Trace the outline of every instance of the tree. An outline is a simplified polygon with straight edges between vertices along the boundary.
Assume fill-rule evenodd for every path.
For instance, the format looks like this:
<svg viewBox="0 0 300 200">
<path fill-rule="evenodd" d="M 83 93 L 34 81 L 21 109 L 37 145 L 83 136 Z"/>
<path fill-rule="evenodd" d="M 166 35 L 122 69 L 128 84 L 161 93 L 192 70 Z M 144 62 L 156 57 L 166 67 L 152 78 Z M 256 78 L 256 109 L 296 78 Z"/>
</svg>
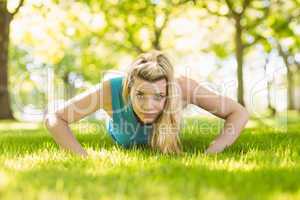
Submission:
<svg viewBox="0 0 300 200">
<path fill-rule="evenodd" d="M 10 13 L 7 8 L 7 1 L 5 0 L 0 0 L 0 103 L 1 107 L 0 112 L 0 119 L 14 119 L 10 103 L 10 97 L 8 87 L 8 54 L 9 40 L 10 24 L 14 17 L 16 15 L 23 4 L 24 0 L 20 0 L 18 5 L 14 11 L 14 12 Z"/>
<path fill-rule="evenodd" d="M 12 41 L 13 46 L 12 50 L 18 48 L 24 50 L 31 59 L 27 61 L 26 65 L 33 65 L 37 68 L 44 70 L 51 68 L 58 79 L 56 79 L 59 83 L 59 98 L 69 99 L 74 96 L 78 90 L 75 83 L 82 82 L 80 87 L 84 87 L 92 83 L 98 83 L 101 79 L 101 72 L 116 65 L 108 55 L 106 49 L 100 49 L 99 39 L 94 36 L 95 32 L 100 33 L 102 30 L 101 22 L 96 24 L 93 20 L 99 16 L 90 13 L 88 6 L 72 2 L 56 3 L 50 1 L 41 3 L 29 2 L 26 5 L 26 10 L 30 10 L 30 15 L 18 15 L 13 28 L 17 28 L 22 27 L 25 22 L 29 27 L 33 27 L 43 34 L 38 34 L 30 28 L 23 30 L 21 37 Z M 25 68 L 26 73 L 30 73 L 30 70 Z"/>
<path fill-rule="evenodd" d="M 245 105 L 244 96 L 243 68 L 244 64 L 244 56 L 247 49 L 255 44 L 264 38 L 257 34 L 256 28 L 265 20 L 268 15 L 271 2 L 269 1 L 247 0 L 234 1 L 232 0 L 216 0 L 212 1 L 197 1 L 200 6 L 205 9 L 209 13 L 218 17 L 223 17 L 228 19 L 233 22 L 233 24 L 235 31 L 234 40 L 235 48 L 235 52 L 234 52 L 237 64 L 237 78 L 238 82 L 237 95 L 238 102 L 243 105 Z"/>
<path fill-rule="evenodd" d="M 288 109 L 292 110 L 296 109 L 295 104 L 296 100 L 295 99 L 296 81 L 297 73 L 299 74 L 299 68 L 300 63 L 295 59 L 297 53 L 299 53 L 300 40 L 297 34 L 296 28 L 299 24 L 300 10 L 299 11 L 300 4 L 300 0 L 294 0 L 284 1 L 278 0 L 273 3 L 271 11 L 273 11 L 268 20 L 268 25 L 270 34 L 270 38 L 272 38 L 274 48 L 276 48 L 279 54 L 282 58 L 287 71 L 286 77 L 287 85 Z"/>
<path fill-rule="evenodd" d="M 117 51 L 124 51 L 132 55 L 136 56 L 137 54 L 145 52 L 151 49 L 156 49 L 160 50 L 163 49 L 162 44 L 163 31 L 167 26 L 172 14 L 173 10 L 189 2 L 194 2 L 190 0 L 173 1 L 145 0 L 142 1 L 126 0 L 118 2 L 104 1 L 95 1 L 91 0 L 89 1 L 84 1 L 92 8 L 98 8 L 94 11 L 96 12 L 100 10 L 104 13 L 107 24 L 106 29 L 103 34 L 98 35 L 104 43 Z"/>
</svg>

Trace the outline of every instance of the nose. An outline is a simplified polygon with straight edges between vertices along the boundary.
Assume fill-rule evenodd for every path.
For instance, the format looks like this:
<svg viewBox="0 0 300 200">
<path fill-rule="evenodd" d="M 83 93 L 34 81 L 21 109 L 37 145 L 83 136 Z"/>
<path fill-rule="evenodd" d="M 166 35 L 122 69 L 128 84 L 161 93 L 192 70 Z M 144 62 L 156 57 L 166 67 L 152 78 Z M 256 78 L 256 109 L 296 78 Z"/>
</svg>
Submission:
<svg viewBox="0 0 300 200">
<path fill-rule="evenodd" d="M 145 99 L 143 106 L 143 111 L 146 112 L 150 112 L 154 110 L 154 102 L 151 97 L 149 97 Z"/>
</svg>

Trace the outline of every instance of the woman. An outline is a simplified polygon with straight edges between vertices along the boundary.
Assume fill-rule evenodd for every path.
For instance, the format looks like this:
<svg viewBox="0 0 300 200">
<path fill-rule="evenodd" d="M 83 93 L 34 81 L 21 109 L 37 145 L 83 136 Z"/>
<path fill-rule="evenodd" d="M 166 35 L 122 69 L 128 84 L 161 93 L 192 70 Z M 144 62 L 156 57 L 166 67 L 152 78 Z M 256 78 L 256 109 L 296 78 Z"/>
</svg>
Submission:
<svg viewBox="0 0 300 200">
<path fill-rule="evenodd" d="M 69 100 L 66 105 L 52 114 L 47 114 L 45 120 L 45 124 L 56 142 L 64 149 L 83 156 L 87 156 L 86 152 L 75 138 L 67 124 L 77 121 L 101 108 L 105 110 L 111 118 L 107 125 L 108 132 L 117 143 L 125 147 L 129 147 L 139 144 L 148 144 L 151 148 L 160 150 L 164 153 L 181 153 L 181 144 L 179 138 L 182 110 L 189 104 L 194 104 L 210 112 L 216 116 L 226 120 L 220 135 L 212 142 L 205 153 L 215 153 L 222 152 L 226 147 L 231 145 L 237 139 L 248 120 L 248 113 L 244 107 L 229 98 L 218 95 L 200 86 L 198 82 L 184 76 L 178 77 L 174 77 L 174 72 L 173 67 L 168 58 L 161 51 L 152 51 L 147 53 L 142 54 L 131 64 L 125 77 L 119 77 L 104 81 L 98 86 Z"/>
</svg>

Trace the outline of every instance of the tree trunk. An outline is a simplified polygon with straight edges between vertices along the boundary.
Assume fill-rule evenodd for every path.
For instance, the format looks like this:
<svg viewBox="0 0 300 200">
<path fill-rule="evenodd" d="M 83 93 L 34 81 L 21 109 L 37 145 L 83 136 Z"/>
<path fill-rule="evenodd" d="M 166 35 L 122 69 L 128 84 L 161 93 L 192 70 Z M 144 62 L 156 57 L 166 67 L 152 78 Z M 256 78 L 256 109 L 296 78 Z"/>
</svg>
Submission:
<svg viewBox="0 0 300 200">
<path fill-rule="evenodd" d="M 293 75 L 293 74 L 290 69 L 291 68 L 287 67 L 287 81 L 288 103 L 288 109 L 293 110 L 295 109 L 294 92 Z"/>
<path fill-rule="evenodd" d="M 237 16 L 235 19 L 235 27 L 236 31 L 235 38 L 235 46 L 236 46 L 235 50 L 237 65 L 237 78 L 238 82 L 237 95 L 238 102 L 242 105 L 245 106 L 244 97 L 244 92 L 243 73 L 243 63 L 244 49 L 242 39 L 242 31 L 241 20 L 240 16 Z"/>
<path fill-rule="evenodd" d="M 14 119 L 11 108 L 8 87 L 8 54 L 9 34 L 9 30 L 10 20 L 11 22 L 10 14 L 7 9 L 7 2 L 5 1 L 0 1 L 0 119 Z"/>
<path fill-rule="evenodd" d="M 288 105 L 288 109 L 291 110 L 295 110 L 294 91 L 293 74 L 290 68 L 290 64 L 288 62 L 288 57 L 284 51 L 279 43 L 277 43 L 277 45 L 279 53 L 283 60 L 287 70 L 287 89 Z"/>
<path fill-rule="evenodd" d="M 272 106 L 271 99 L 271 91 L 272 81 L 269 81 L 268 79 L 267 84 L 267 104 L 268 104 L 267 106 L 270 112 L 272 112 L 269 114 L 273 117 L 274 117 L 276 113 L 276 109 Z M 267 57 L 266 60 L 264 67 L 264 71 L 266 77 L 267 75 L 267 65 L 269 61 L 269 57 Z"/>
<path fill-rule="evenodd" d="M 297 68 L 296 75 L 293 77 L 296 77 L 296 81 L 294 78 L 294 84 L 296 87 L 296 91 L 298 91 L 296 100 L 297 100 L 298 104 L 297 110 L 300 115 L 300 106 L 299 101 L 300 103 L 300 97 L 299 99 L 300 95 L 299 92 L 300 88 L 299 87 L 300 83 L 299 85 L 300 79 L 300 64 L 298 64 L 296 63 Z"/>
<path fill-rule="evenodd" d="M 65 100 L 69 100 L 70 98 L 74 97 L 75 93 L 75 89 L 73 83 L 70 83 L 69 80 L 69 73 L 65 73 L 63 77 L 64 87 L 64 98 Z"/>
<path fill-rule="evenodd" d="M 157 50 L 161 50 L 160 43 L 161 31 L 159 30 L 155 30 L 155 34 L 154 32 L 155 37 L 152 43 L 153 48 Z"/>
<path fill-rule="evenodd" d="M 275 116 L 276 112 L 277 112 L 275 108 L 272 106 L 271 99 L 271 83 L 272 85 L 271 81 L 268 81 L 267 84 L 267 88 L 268 92 L 267 96 L 268 100 L 268 108 L 271 112 L 271 115 L 272 117 Z"/>
</svg>

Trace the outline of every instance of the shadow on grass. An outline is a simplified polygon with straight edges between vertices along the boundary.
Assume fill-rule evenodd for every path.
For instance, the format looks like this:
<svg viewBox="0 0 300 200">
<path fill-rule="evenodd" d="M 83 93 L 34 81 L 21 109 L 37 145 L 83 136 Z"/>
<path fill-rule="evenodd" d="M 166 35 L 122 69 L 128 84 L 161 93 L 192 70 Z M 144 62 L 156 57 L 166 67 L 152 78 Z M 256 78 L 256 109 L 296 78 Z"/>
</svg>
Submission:
<svg viewBox="0 0 300 200">
<path fill-rule="evenodd" d="M 137 165 L 133 165 L 111 166 L 111 169 L 102 171 L 101 166 L 92 173 L 89 170 L 89 165 L 87 161 L 76 165 L 71 163 L 49 164 L 40 168 L 31 170 L 17 174 L 13 182 L 7 187 L 11 188 L 3 194 L 10 196 L 18 194 L 29 195 L 27 191 L 35 191 L 34 195 L 38 195 L 40 191 L 45 190 L 64 195 L 73 199 L 74 197 L 88 199 L 98 199 L 102 197 L 116 198 L 120 197 L 128 199 L 147 199 L 157 197 L 160 199 L 206 199 L 210 195 L 219 199 L 227 198 L 234 199 L 272 199 L 273 195 L 277 192 L 293 194 L 299 192 L 300 184 L 300 168 L 286 169 L 276 169 L 266 168 L 253 170 L 249 171 L 243 170 L 230 171 L 226 170 L 210 169 L 203 166 L 187 166 L 175 160 L 167 162 L 159 162 L 154 165 L 148 165 L 144 167 Z"/>
<path fill-rule="evenodd" d="M 51 150 L 58 149 L 58 146 L 53 139 L 48 133 L 46 129 L 40 129 L 36 130 L 26 130 L 10 131 L 9 133 L 1 134 L 0 137 L 0 154 L 7 153 L 12 154 L 16 154 L 20 155 L 25 154 L 36 152 L 46 149 Z M 84 147 L 90 147 L 94 149 L 103 148 L 109 148 L 113 146 L 113 142 L 107 133 L 103 133 L 99 134 L 75 134 L 80 143 L 84 145 Z"/>
<path fill-rule="evenodd" d="M 215 137 L 220 127 L 215 126 L 210 132 L 186 129 L 185 128 L 181 138 L 186 157 L 176 157 L 158 156 L 154 154 L 147 148 L 138 150 L 136 154 L 129 149 L 125 149 L 120 153 L 116 153 L 121 163 L 106 163 L 99 158 L 95 159 L 82 160 L 75 158 L 60 160 L 47 160 L 22 171 L 8 170 L 11 174 L 11 180 L 7 186 L 0 191 L 0 198 L 14 199 L 17 195 L 22 195 L 24 199 L 35 199 L 42 198 L 41 195 L 48 195 L 52 198 L 68 197 L 70 199 L 97 199 L 101 197 L 109 199 L 121 198 L 132 199 L 209 199 L 272 199 L 278 193 L 293 195 L 299 195 L 300 181 L 300 168 L 299 164 L 300 146 L 300 135 L 295 125 L 287 133 L 281 132 L 275 132 L 271 129 L 256 128 L 246 129 L 236 143 L 218 157 L 193 156 L 203 152 Z M 57 151 L 58 147 L 45 129 L 30 130 L 25 129 L 7 131 L 0 135 L 0 155 L 5 155 L 4 160 L 10 156 L 37 153 L 44 150 Z M 116 146 L 108 134 L 101 131 L 91 132 L 83 134 L 75 131 L 77 137 L 81 144 L 97 151 L 103 148 L 109 151 Z M 239 162 L 243 167 L 231 168 L 221 167 L 222 163 L 217 160 L 238 160 L 244 158 Z M 187 165 L 184 160 L 204 158 L 200 161 Z M 257 168 L 247 169 L 247 162 L 251 162 Z M 282 159 L 287 159 L 290 163 L 282 166 L 276 165 L 284 163 Z M 128 157 L 123 152 L 129 152 Z M 129 162 L 124 162 L 129 156 Z"/>
<path fill-rule="evenodd" d="M 283 134 L 273 133 L 263 133 L 255 135 L 249 133 L 245 133 L 240 136 L 236 143 L 223 152 L 242 153 L 240 152 L 246 153 L 250 151 L 256 150 L 261 151 L 269 151 L 276 150 L 276 148 L 285 148 L 283 147 L 290 148 L 300 151 L 300 134 L 292 133 Z M 200 135 L 192 137 L 182 138 L 182 143 L 186 152 L 203 152 L 207 148 L 209 144 L 216 136 L 206 135 Z"/>
</svg>

